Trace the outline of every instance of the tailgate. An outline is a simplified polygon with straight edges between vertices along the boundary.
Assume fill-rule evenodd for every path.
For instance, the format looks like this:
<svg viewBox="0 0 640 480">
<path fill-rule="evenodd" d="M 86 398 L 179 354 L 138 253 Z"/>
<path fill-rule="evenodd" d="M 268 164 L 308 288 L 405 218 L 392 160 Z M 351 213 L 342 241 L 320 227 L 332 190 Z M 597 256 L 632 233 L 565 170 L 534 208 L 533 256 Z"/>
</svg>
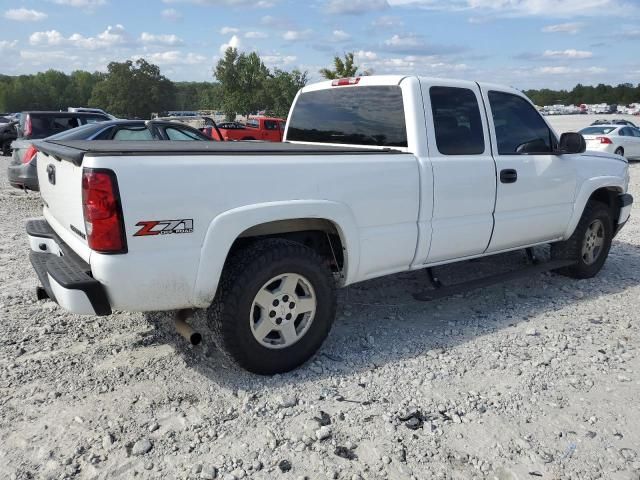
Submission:
<svg viewBox="0 0 640 480">
<path fill-rule="evenodd" d="M 39 151 L 37 159 L 37 168 L 40 191 L 44 204 L 44 216 L 56 233 L 85 261 L 89 261 L 90 250 L 87 244 L 82 202 L 82 167 L 67 160 L 57 158 L 52 155 Z"/>
</svg>

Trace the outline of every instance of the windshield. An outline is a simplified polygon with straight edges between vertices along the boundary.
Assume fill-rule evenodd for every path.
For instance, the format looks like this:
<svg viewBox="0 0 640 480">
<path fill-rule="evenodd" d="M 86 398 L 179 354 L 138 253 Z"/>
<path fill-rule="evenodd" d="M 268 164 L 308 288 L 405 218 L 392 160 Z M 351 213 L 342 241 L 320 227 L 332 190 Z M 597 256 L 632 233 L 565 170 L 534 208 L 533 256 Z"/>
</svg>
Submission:
<svg viewBox="0 0 640 480">
<path fill-rule="evenodd" d="M 619 127 L 612 126 L 608 126 L 606 127 L 588 127 L 583 129 L 578 132 L 582 134 L 583 135 L 605 135 L 610 133 L 618 128 Z"/>
</svg>

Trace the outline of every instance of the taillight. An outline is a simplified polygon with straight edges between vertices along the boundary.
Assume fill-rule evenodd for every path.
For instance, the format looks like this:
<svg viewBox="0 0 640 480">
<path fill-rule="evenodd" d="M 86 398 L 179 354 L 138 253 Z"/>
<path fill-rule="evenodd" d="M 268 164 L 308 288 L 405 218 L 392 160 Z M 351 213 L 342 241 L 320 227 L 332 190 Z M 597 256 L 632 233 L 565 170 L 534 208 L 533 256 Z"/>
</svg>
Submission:
<svg viewBox="0 0 640 480">
<path fill-rule="evenodd" d="M 30 145 L 22 159 L 22 164 L 26 164 L 30 163 L 37 154 L 37 149 L 34 145 Z"/>
<path fill-rule="evenodd" d="M 32 135 L 32 123 L 31 119 L 30 114 L 27 114 L 26 116 L 23 134 L 23 136 L 27 137 Z"/>
<path fill-rule="evenodd" d="M 85 228 L 89 247 L 95 251 L 103 253 L 126 253 L 127 249 L 126 242 L 124 224 L 116 176 L 112 170 L 84 168 L 82 179 L 82 199 Z"/>
<path fill-rule="evenodd" d="M 596 137 L 596 139 L 600 140 L 600 143 L 603 144 L 611 144 L 613 143 L 611 139 L 607 137 Z"/>
<path fill-rule="evenodd" d="M 351 77 L 349 78 L 345 78 L 337 79 L 333 80 L 331 85 L 334 86 L 340 86 L 355 85 L 359 83 L 360 79 L 360 77 Z"/>
</svg>

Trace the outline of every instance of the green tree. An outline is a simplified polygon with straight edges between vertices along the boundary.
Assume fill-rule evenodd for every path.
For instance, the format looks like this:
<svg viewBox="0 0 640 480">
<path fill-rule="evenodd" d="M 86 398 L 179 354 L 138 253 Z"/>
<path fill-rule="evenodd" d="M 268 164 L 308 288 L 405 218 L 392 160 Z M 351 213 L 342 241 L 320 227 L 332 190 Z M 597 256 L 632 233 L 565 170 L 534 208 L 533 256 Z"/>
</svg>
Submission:
<svg viewBox="0 0 640 480">
<path fill-rule="evenodd" d="M 319 72 L 325 79 L 336 79 L 356 76 L 359 67 L 354 64 L 354 52 L 344 53 L 344 60 L 338 56 L 334 56 L 334 69 L 322 68 Z"/>
<path fill-rule="evenodd" d="M 109 63 L 105 79 L 94 87 L 89 104 L 106 110 L 118 116 L 130 118 L 150 118 L 151 113 L 169 110 L 174 105 L 176 89 L 173 83 L 161 74 L 158 66 L 152 64 L 141 58 L 134 62 L 130 60 L 122 63 L 116 62 Z"/>
<path fill-rule="evenodd" d="M 308 83 L 308 76 L 307 72 L 302 72 L 298 70 L 294 70 L 289 73 L 275 68 L 267 83 L 267 94 L 269 98 L 269 107 L 266 109 L 269 114 L 277 117 L 286 118 L 288 114 L 293 101 L 298 91 Z"/>
</svg>

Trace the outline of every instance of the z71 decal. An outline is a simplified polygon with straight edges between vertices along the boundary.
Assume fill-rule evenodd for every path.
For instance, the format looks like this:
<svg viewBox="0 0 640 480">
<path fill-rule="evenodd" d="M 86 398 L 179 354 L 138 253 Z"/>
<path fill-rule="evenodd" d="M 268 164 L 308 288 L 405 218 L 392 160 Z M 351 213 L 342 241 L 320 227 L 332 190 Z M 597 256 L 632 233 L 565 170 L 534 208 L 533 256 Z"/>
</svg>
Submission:
<svg viewBox="0 0 640 480">
<path fill-rule="evenodd" d="M 135 225 L 142 227 L 133 236 L 148 236 L 174 234 L 193 233 L 193 219 L 180 219 L 178 220 L 144 221 L 140 221 Z"/>
</svg>

